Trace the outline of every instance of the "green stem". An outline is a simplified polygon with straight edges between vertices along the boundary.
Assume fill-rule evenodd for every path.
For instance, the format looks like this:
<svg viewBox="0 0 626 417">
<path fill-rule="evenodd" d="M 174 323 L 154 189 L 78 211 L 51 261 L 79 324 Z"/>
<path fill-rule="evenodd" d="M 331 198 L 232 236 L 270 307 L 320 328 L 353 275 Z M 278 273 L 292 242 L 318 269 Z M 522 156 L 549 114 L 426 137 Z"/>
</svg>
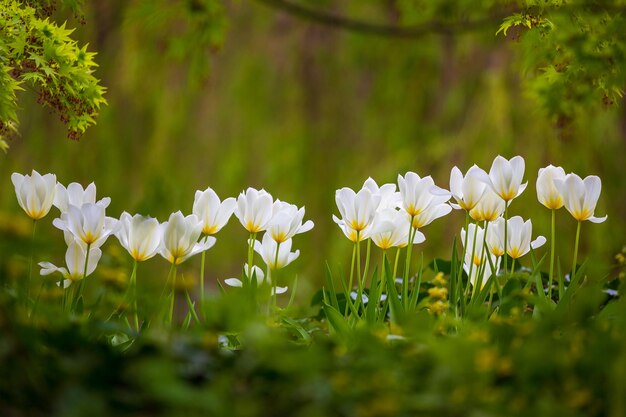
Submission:
<svg viewBox="0 0 626 417">
<path fill-rule="evenodd" d="M 371 246 L 371 239 L 368 239 L 367 246 L 366 254 L 366 258 L 363 276 L 363 281 L 367 280 L 368 276 L 370 260 Z"/>
<path fill-rule="evenodd" d="M 83 274 L 83 280 L 81 281 L 84 281 L 87 275 L 88 265 L 89 258 L 90 252 L 91 243 L 89 243 L 87 244 L 86 253 L 85 262 Z"/>
<path fill-rule="evenodd" d="M 176 288 L 176 274 L 177 270 L 176 265 L 176 260 L 175 258 L 172 264 L 172 269 L 173 277 L 171 294 L 170 301 L 169 316 L 169 320 L 170 328 L 173 327 L 173 316 L 175 300 Z"/>
<path fill-rule="evenodd" d="M 133 305 L 134 315 L 134 321 L 137 332 L 139 332 L 139 324 L 137 304 L 137 285 L 136 281 L 137 273 L 137 269 L 138 263 L 136 259 L 134 259 L 133 268 L 130 279 L 132 301 Z"/>
<path fill-rule="evenodd" d="M 200 282 L 200 308 L 202 313 L 204 314 L 205 294 L 205 265 L 206 251 L 204 251 L 203 250 L 201 259 Z"/>
<path fill-rule="evenodd" d="M 357 298 L 355 302 L 355 306 L 358 312 L 358 307 L 361 301 L 361 296 L 363 292 L 363 287 L 361 265 L 360 241 L 360 233 L 361 232 L 357 231 L 356 255 L 357 261 L 357 281 L 358 287 Z M 350 294 L 347 295 L 350 296 Z"/>
<path fill-rule="evenodd" d="M 461 290 L 461 295 L 466 294 L 466 289 L 470 284 L 468 275 L 467 287 L 463 288 L 463 279 L 462 281 L 463 273 L 463 268 L 465 260 L 467 250 L 469 233 L 468 234 L 470 217 L 469 211 L 466 211 L 465 222 L 465 237 L 463 243 L 463 250 L 461 260 L 460 262 L 458 276 L 457 274 L 458 279 L 457 291 Z M 456 294 L 451 294 L 451 298 L 454 300 L 455 310 L 456 308 L 457 298 Z"/>
<path fill-rule="evenodd" d="M 349 302 L 350 292 L 352 288 L 353 283 L 354 269 L 356 257 L 356 253 L 358 238 L 358 231 L 357 233 L 357 242 L 355 242 L 353 248 L 351 261 L 351 265 L 349 279 L 349 284 L 347 288 L 348 293 L 346 295 L 345 293 L 346 301 L 346 305 L 344 313 L 344 316 L 346 316 L 348 312 L 349 307 Z"/>
<path fill-rule="evenodd" d="M 407 255 L 406 259 L 405 272 L 403 282 L 403 290 L 402 299 L 405 309 L 408 309 L 408 294 L 409 272 L 410 268 L 413 245 L 412 243 L 414 239 L 414 230 L 413 226 L 414 216 L 411 216 L 409 227 L 409 232 L 407 250 Z"/>
<path fill-rule="evenodd" d="M 59 286 L 62 291 L 63 291 L 62 302 L 62 308 L 65 313 L 66 309 L 68 294 L 71 290 L 70 291 L 71 285 L 69 288 L 65 288 L 64 285 L 64 277 L 60 280 L 60 284 Z"/>
<path fill-rule="evenodd" d="M 490 292 L 488 304 L 488 310 L 489 314 L 491 313 L 492 303 L 493 296 L 494 292 L 493 288 L 490 288 Z"/>
<path fill-rule="evenodd" d="M 515 263 L 516 259 L 514 257 L 512 260 L 511 271 L 511 273 L 514 273 L 515 271 Z"/>
<path fill-rule="evenodd" d="M 473 222 L 475 226 L 474 233 L 475 231 L 472 241 L 472 250 L 471 254 L 470 265 L 468 275 L 468 284 L 466 291 L 466 296 L 468 295 L 467 293 L 467 289 L 468 289 L 470 284 L 469 282 L 471 278 L 473 270 L 474 264 L 475 251 L 476 247 L 477 235 L 478 221 Z M 478 281 L 478 276 L 475 281 L 474 286 L 475 288 Z M 469 233 L 469 229 L 467 229 L 466 232 L 466 238 Z M 474 289 L 472 289 L 472 296 L 474 292 Z"/>
<path fill-rule="evenodd" d="M 282 242 L 277 242 L 277 246 L 275 256 L 274 263 L 274 267 L 275 275 L 270 282 L 272 286 L 273 290 L 272 299 L 272 304 L 275 310 L 277 306 L 277 292 L 276 294 L 277 286 L 277 276 L 278 264 L 279 250 L 281 243 Z M 268 270 L 268 279 L 270 279 L 269 272 Z"/>
<path fill-rule="evenodd" d="M 82 296 L 84 289 L 86 276 L 87 276 L 88 265 L 90 252 L 91 243 L 88 243 L 86 249 L 85 263 L 82 278 L 79 285 L 72 303 L 72 312 L 76 309 L 79 301 Z"/>
<path fill-rule="evenodd" d="M 28 277 L 24 285 L 24 290 L 23 292 L 25 297 L 24 298 L 25 303 L 28 303 L 31 279 L 32 279 L 32 272 L 34 255 L 35 239 L 37 220 L 33 218 L 33 223 L 31 241 L 30 256 L 29 260 Z"/>
<path fill-rule="evenodd" d="M 570 283 L 571 282 L 573 281 L 576 274 L 576 268 L 577 260 L 579 245 L 579 240 L 582 221 L 578 221 L 575 242 L 574 256 L 572 266 L 572 271 L 570 279 Z"/>
<path fill-rule="evenodd" d="M 248 244 L 248 259 L 247 266 L 248 264 L 247 277 L 247 281 L 250 282 L 252 278 L 252 272 L 254 253 L 254 243 L 256 239 L 256 233 L 250 233 L 250 238 Z"/>
<path fill-rule="evenodd" d="M 491 272 L 494 276 L 494 285 L 499 297 L 500 300 L 502 295 L 501 290 L 500 284 L 498 280 L 498 272 L 496 266 L 498 262 L 498 256 L 495 257 L 495 265 L 492 259 L 492 255 L 487 244 L 486 238 L 488 231 L 489 221 L 485 221 L 484 234 L 485 237 L 483 250 L 486 255 L 485 257 L 490 267 Z M 490 294 L 490 305 L 491 307 L 492 292 Z M 490 291 L 493 291 L 493 287 L 492 287 Z M 486 269 L 486 263 L 485 266 Z"/>
<path fill-rule="evenodd" d="M 169 285 L 171 278 L 173 272 L 175 267 L 175 263 L 172 263 L 170 269 L 168 273 L 166 282 L 164 287 L 159 298 L 159 300 L 161 300 L 165 294 Z"/>
<path fill-rule="evenodd" d="M 396 253 L 394 264 L 393 275 L 393 277 L 394 283 L 397 276 L 397 269 L 398 267 L 401 250 L 401 247 L 398 247 Z"/>
<path fill-rule="evenodd" d="M 551 213 L 551 252 L 550 261 L 549 280 L 548 289 L 549 287 L 548 294 L 550 300 L 552 297 L 552 290 L 553 276 L 554 268 L 555 246 L 555 216 L 556 210 L 552 208 Z"/>
<path fill-rule="evenodd" d="M 505 200 L 504 220 L 505 218 L 504 233 L 504 266 L 504 274 L 506 274 L 508 269 L 508 255 L 507 251 L 508 229 L 508 206 L 509 202 Z"/>
</svg>

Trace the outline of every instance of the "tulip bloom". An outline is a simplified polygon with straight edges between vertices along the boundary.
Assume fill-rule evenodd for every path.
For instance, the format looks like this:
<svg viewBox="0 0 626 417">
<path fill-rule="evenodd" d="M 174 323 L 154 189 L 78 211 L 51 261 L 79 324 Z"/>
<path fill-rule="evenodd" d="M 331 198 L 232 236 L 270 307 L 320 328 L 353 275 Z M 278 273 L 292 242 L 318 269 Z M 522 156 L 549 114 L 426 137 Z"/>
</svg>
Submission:
<svg viewBox="0 0 626 417">
<path fill-rule="evenodd" d="M 371 234 L 371 240 L 381 249 L 386 250 L 393 247 L 402 248 L 408 246 L 409 236 L 410 218 L 406 212 L 389 208 L 378 213 L 374 221 L 375 225 L 373 229 L 377 231 Z M 425 236 L 420 231 L 415 231 L 413 244 L 418 244 L 425 241 Z"/>
<path fill-rule="evenodd" d="M 412 218 L 418 215 L 429 207 L 447 202 L 451 195 L 446 191 L 440 188 L 435 185 L 433 179 L 429 176 L 421 178 L 416 174 L 412 172 L 408 172 L 405 176 L 398 175 L 398 182 L 400 190 L 402 207 Z"/>
<path fill-rule="evenodd" d="M 525 164 L 524 159 L 520 156 L 516 156 L 508 160 L 499 155 L 493 161 L 488 177 L 484 177 L 484 181 L 490 186 L 493 191 L 505 201 L 504 214 L 505 221 L 508 219 L 508 207 L 510 202 L 525 190 L 527 183 L 522 184 L 525 168 Z M 505 224 L 505 252 L 507 245 L 507 235 L 508 221 Z M 507 258 L 505 258 L 504 271 L 507 272 Z"/>
<path fill-rule="evenodd" d="M 33 170 L 30 176 L 17 173 L 11 174 L 11 179 L 14 186 L 18 202 L 21 207 L 31 219 L 38 220 L 47 215 L 51 208 L 55 197 L 56 176 L 53 174 L 40 175 L 37 171 Z"/>
<path fill-rule="evenodd" d="M 435 220 L 448 214 L 452 211 L 452 207 L 448 204 L 444 203 L 433 203 L 427 207 L 418 214 L 413 217 L 412 225 L 414 229 L 422 228 L 431 223 Z"/>
<path fill-rule="evenodd" d="M 345 187 L 336 191 L 335 198 L 337 206 L 341 215 L 341 219 L 333 215 L 333 219 L 342 229 L 347 236 L 354 242 L 363 240 L 369 237 L 372 224 L 381 200 L 380 194 L 373 194 L 369 188 L 362 188 L 357 194 L 350 188 Z"/>
<path fill-rule="evenodd" d="M 575 278 L 577 256 L 581 225 L 582 222 L 588 220 L 593 223 L 601 223 L 605 221 L 608 216 L 599 218 L 594 216 L 595 209 L 601 192 L 601 181 L 599 177 L 593 175 L 587 176 L 584 180 L 574 173 L 569 173 L 563 180 L 555 179 L 554 182 L 556 187 L 563 196 L 564 206 L 578 222 L 576 234 L 574 254 L 571 278 Z"/>
<path fill-rule="evenodd" d="M 309 220 L 302 224 L 305 211 L 304 207 L 298 209 L 295 205 L 277 200 L 273 206 L 273 217 L 268 227 L 267 232 L 272 239 L 279 244 L 285 242 L 290 239 L 295 235 L 309 231 L 314 227 L 314 223 Z"/>
<path fill-rule="evenodd" d="M 499 155 L 493 161 L 488 177 L 488 183 L 496 194 L 500 196 L 507 203 L 517 197 L 525 190 L 527 183 L 522 184 L 525 168 L 525 164 L 524 159 L 520 156 L 516 156 L 508 160 Z"/>
<path fill-rule="evenodd" d="M 53 220 L 53 225 L 59 229 L 71 233 L 74 238 L 83 242 L 90 247 L 100 247 L 110 235 L 116 232 L 118 227 L 118 220 L 105 216 L 105 208 L 102 204 L 86 203 L 80 207 L 70 205 L 67 212 L 61 214 L 61 217 Z"/>
<path fill-rule="evenodd" d="M 258 240 L 254 242 L 254 249 L 261 257 L 270 270 L 280 269 L 286 266 L 298 258 L 300 253 L 298 249 L 294 252 L 291 252 L 292 241 L 290 238 L 279 245 L 270 235 L 266 233 L 260 243 Z"/>
<path fill-rule="evenodd" d="M 37 265 L 41 266 L 40 275 L 45 276 L 57 272 L 61 273 L 65 281 L 63 283 L 64 288 L 68 286 L 71 282 L 80 280 L 93 273 L 101 257 L 102 253 L 99 248 L 93 248 L 89 249 L 89 255 L 88 266 L 85 273 L 85 264 L 87 256 L 87 247 L 79 241 L 74 240 L 69 243 L 65 258 L 67 268 L 63 267 L 58 267 L 49 262 L 41 262 Z"/>
<path fill-rule="evenodd" d="M 594 217 L 594 213 L 601 191 L 601 181 L 599 177 L 593 175 L 587 176 L 584 180 L 574 173 L 570 173 L 563 179 L 555 179 L 554 183 L 559 192 L 563 195 L 564 206 L 576 220 L 580 222 L 588 220 L 594 223 L 603 223 L 607 218 L 606 216 L 600 218 Z"/>
<path fill-rule="evenodd" d="M 486 174 L 482 169 L 474 164 L 467 172 L 464 177 L 462 173 L 456 166 L 452 168 L 450 178 L 450 191 L 457 204 L 450 204 L 455 209 L 462 209 L 466 211 L 470 211 L 477 205 L 484 193 L 488 185 L 482 180 Z"/>
<path fill-rule="evenodd" d="M 503 256 L 505 252 L 504 245 L 504 225 L 505 221 L 504 218 L 498 218 L 497 220 L 493 221 L 488 229 L 486 237 L 486 243 L 488 248 L 492 255 L 498 257 Z"/>
<path fill-rule="evenodd" d="M 397 187 L 396 184 L 389 183 L 383 185 L 379 187 L 375 180 L 370 177 L 364 182 L 363 187 L 369 189 L 373 195 L 379 194 L 381 198 L 377 211 L 381 212 L 380 211 L 388 209 L 395 209 L 400 207 L 401 203 L 401 197 L 400 193 L 396 191 Z"/>
<path fill-rule="evenodd" d="M 549 209 L 555 210 L 561 208 L 564 203 L 563 195 L 557 188 L 555 184 L 555 180 L 563 181 L 565 178 L 565 172 L 563 168 L 550 165 L 539 169 L 536 183 L 537 195 L 539 202 Z"/>
<path fill-rule="evenodd" d="M 89 203 L 96 204 L 96 187 L 92 181 L 84 190 L 81 184 L 74 182 L 66 187 L 59 183 L 56 184 L 56 193 L 53 205 L 58 208 L 62 213 L 69 211 L 69 206 L 72 205 L 79 208 L 84 204 Z M 106 209 L 109 205 L 111 200 L 109 197 L 105 197 L 97 202 L 98 205 L 102 205 Z"/>
<path fill-rule="evenodd" d="M 226 199 L 222 202 L 214 191 L 210 187 L 203 191 L 196 191 L 193 206 L 192 213 L 196 215 L 202 222 L 203 226 L 202 233 L 206 235 L 212 235 L 216 233 L 224 227 L 234 212 L 238 201 L 231 197 Z"/>
<path fill-rule="evenodd" d="M 144 261 L 151 258 L 157 254 L 161 243 L 161 231 L 158 220 L 154 218 L 146 217 L 137 214 L 131 217 L 129 213 L 123 212 L 120 218 L 119 224 L 119 228 L 115 235 L 118 239 L 122 247 L 124 247 L 135 261 Z"/>
<path fill-rule="evenodd" d="M 216 240 L 214 237 L 208 236 L 198 242 L 202 231 L 202 222 L 193 214 L 185 217 L 180 211 L 171 214 L 167 222 L 162 223 L 162 244 L 159 252 L 161 256 L 174 265 L 179 265 L 192 256 L 199 253 L 207 250 L 215 244 Z"/>
<path fill-rule="evenodd" d="M 499 264 L 499 258 L 492 254 L 488 253 L 485 247 L 486 238 L 485 229 L 473 224 L 469 224 L 467 230 L 461 229 L 461 242 L 472 242 L 472 250 L 466 247 L 463 267 L 469 278 L 470 282 L 474 288 L 480 278 L 481 288 L 485 285 L 491 275 L 497 272 Z M 492 265 L 495 270 L 492 269 Z"/>
<path fill-rule="evenodd" d="M 552 286 L 554 266 L 555 248 L 555 241 L 556 237 L 555 228 L 555 211 L 564 205 L 564 201 L 562 193 L 556 188 L 555 180 L 561 181 L 565 179 L 565 172 L 563 168 L 550 165 L 546 167 L 539 169 L 536 183 L 537 195 L 539 202 L 551 210 L 551 251 L 550 260 L 549 283 L 549 298 L 552 294 Z M 562 284 L 560 284 L 561 292 L 562 294 Z"/>
<path fill-rule="evenodd" d="M 512 258 L 515 260 L 523 256 L 529 252 L 531 248 L 535 249 L 545 244 L 546 240 L 544 236 L 538 236 L 535 240 L 531 242 L 532 234 L 532 223 L 530 219 L 524 222 L 521 216 L 515 216 L 508 220 L 507 253 Z"/>
<path fill-rule="evenodd" d="M 473 288 L 475 288 L 479 279 L 481 280 L 480 287 L 482 289 L 489 279 L 498 269 L 500 264 L 501 258 L 498 258 L 492 255 L 485 255 L 491 257 L 492 262 L 485 261 L 486 256 L 481 264 L 476 264 L 466 260 L 463 265 L 463 269 L 469 277 L 469 281 Z M 492 269 L 492 265 L 495 270 Z"/>
<path fill-rule="evenodd" d="M 241 193 L 236 201 L 237 205 L 234 212 L 236 216 L 247 231 L 252 234 L 265 231 L 273 215 L 273 199 L 271 195 L 264 190 L 257 190 L 249 187 L 246 191 Z"/>
<path fill-rule="evenodd" d="M 501 217 L 505 209 L 505 201 L 500 197 L 490 188 L 486 188 L 483 195 L 477 204 L 469 213 L 471 218 L 475 221 L 485 221 L 492 222 Z"/>
</svg>

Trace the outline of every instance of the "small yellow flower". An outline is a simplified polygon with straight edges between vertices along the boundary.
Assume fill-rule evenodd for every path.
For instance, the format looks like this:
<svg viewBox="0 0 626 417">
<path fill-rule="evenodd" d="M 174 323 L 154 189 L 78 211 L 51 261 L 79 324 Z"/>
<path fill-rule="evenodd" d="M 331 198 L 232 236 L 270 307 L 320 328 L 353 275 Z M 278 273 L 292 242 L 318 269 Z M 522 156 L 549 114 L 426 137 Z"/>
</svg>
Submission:
<svg viewBox="0 0 626 417">
<path fill-rule="evenodd" d="M 430 298 L 444 300 L 447 298 L 448 292 L 447 288 L 443 287 L 433 287 L 427 290 Z"/>
</svg>

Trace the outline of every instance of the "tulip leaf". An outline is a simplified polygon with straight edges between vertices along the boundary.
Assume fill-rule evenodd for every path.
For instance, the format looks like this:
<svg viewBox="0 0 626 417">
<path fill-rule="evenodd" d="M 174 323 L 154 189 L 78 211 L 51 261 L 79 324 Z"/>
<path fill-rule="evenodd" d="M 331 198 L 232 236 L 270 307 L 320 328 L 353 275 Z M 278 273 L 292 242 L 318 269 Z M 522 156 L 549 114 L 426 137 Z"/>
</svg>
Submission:
<svg viewBox="0 0 626 417">
<path fill-rule="evenodd" d="M 339 306 L 336 293 L 334 286 L 334 282 L 331 269 L 327 261 L 326 263 L 325 268 L 326 287 L 329 294 L 330 298 L 331 305 L 338 309 L 339 309 Z"/>
<path fill-rule="evenodd" d="M 302 325 L 293 319 L 286 317 L 282 317 L 282 320 L 286 327 L 295 330 L 300 336 L 302 341 L 306 345 L 311 345 L 312 339 L 310 335 Z"/>
<path fill-rule="evenodd" d="M 323 304 L 324 311 L 327 318 L 332 327 L 336 332 L 336 333 L 345 338 L 348 339 L 352 333 L 352 330 L 348 322 L 344 316 L 337 310 L 333 307 L 326 303 Z"/>
<path fill-rule="evenodd" d="M 389 304 L 389 308 L 391 312 L 391 319 L 395 324 L 402 322 L 404 318 L 404 309 L 403 304 L 399 298 L 397 290 L 390 263 L 385 259 L 384 272 L 387 289 L 387 300 Z"/>
</svg>

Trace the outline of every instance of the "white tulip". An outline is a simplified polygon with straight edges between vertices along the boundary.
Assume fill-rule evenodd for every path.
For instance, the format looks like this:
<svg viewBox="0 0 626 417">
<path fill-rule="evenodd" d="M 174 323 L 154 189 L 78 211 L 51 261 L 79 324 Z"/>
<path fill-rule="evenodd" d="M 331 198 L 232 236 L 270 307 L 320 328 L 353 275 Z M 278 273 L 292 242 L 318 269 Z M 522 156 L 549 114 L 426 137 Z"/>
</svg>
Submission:
<svg viewBox="0 0 626 417">
<path fill-rule="evenodd" d="M 501 262 L 501 258 L 498 258 L 490 254 L 492 260 L 491 264 L 485 257 L 484 263 L 480 265 L 472 264 L 468 260 L 464 263 L 463 268 L 465 272 L 469 275 L 469 280 L 473 287 L 475 286 L 480 274 L 482 274 L 481 286 L 480 288 L 482 289 L 489 279 L 494 273 L 491 266 L 497 271 L 499 267 Z"/>
<path fill-rule="evenodd" d="M 606 215 L 600 218 L 594 216 L 595 208 L 601 192 L 601 181 L 599 177 L 593 175 L 587 176 L 584 180 L 574 173 L 569 173 L 563 180 L 555 179 L 554 182 L 556 187 L 563 196 L 564 206 L 577 221 L 583 221 L 588 220 L 594 223 L 599 223 L 603 222 L 607 219 Z"/>
<path fill-rule="evenodd" d="M 564 169 L 561 167 L 557 167 L 551 165 L 539 169 L 536 184 L 537 195 L 539 202 L 549 209 L 559 209 L 564 205 L 563 196 L 556 186 L 554 180 L 564 180 L 566 175 Z"/>
<path fill-rule="evenodd" d="M 159 223 L 157 219 L 143 216 L 137 214 L 131 217 L 129 213 L 123 212 L 119 221 L 119 228 L 115 235 L 118 239 L 122 247 L 126 249 L 134 260 L 139 261 L 144 261 L 151 258 L 157 254 L 161 243 L 161 231 Z"/>
<path fill-rule="evenodd" d="M 538 236 L 535 240 L 531 242 L 532 234 L 532 224 L 531 220 L 524 221 L 521 216 L 514 216 L 508 220 L 507 250 L 507 254 L 514 259 L 520 258 L 530 251 L 531 248 L 535 249 L 545 244 L 546 240 L 544 236 Z"/>
<path fill-rule="evenodd" d="M 290 238 L 279 245 L 268 233 L 265 233 L 261 242 L 257 240 L 254 243 L 254 249 L 261 257 L 265 263 L 271 270 L 280 269 L 286 266 L 298 258 L 300 253 L 298 249 L 294 252 L 291 252 L 292 241 Z"/>
<path fill-rule="evenodd" d="M 268 224 L 271 220 L 273 215 L 273 199 L 271 195 L 264 190 L 257 190 L 249 187 L 246 191 L 241 193 L 237 199 L 237 206 L 234 212 L 236 216 L 247 231 L 251 233 L 257 233 L 266 230 Z"/>
<path fill-rule="evenodd" d="M 492 189 L 488 187 L 485 190 L 483 195 L 475 207 L 469 212 L 472 219 L 476 221 L 487 221 L 492 222 L 499 218 L 503 213 L 505 209 L 505 201 L 495 193 Z"/>
<path fill-rule="evenodd" d="M 396 190 L 397 188 L 396 184 L 388 183 L 379 187 L 375 180 L 370 177 L 363 183 L 363 188 L 367 188 L 371 191 L 372 195 L 379 194 L 381 198 L 381 200 L 377 209 L 378 212 L 388 209 L 395 209 L 401 207 L 401 194 Z"/>
<path fill-rule="evenodd" d="M 471 223 L 468 227 L 468 232 L 464 229 L 461 230 L 461 242 L 468 241 L 468 247 L 465 251 L 464 270 L 468 275 L 472 285 L 476 285 L 479 275 L 482 274 L 481 289 L 487 281 L 494 272 L 491 267 L 493 265 L 497 272 L 499 265 L 500 259 L 494 255 L 485 251 L 485 242 L 486 238 L 484 229 Z M 487 256 L 491 257 L 488 260 Z"/>
<path fill-rule="evenodd" d="M 84 204 L 89 203 L 96 204 L 96 187 L 92 181 L 84 190 L 81 184 L 75 182 L 68 184 L 67 188 L 60 183 L 56 183 L 56 193 L 53 205 L 58 208 L 62 213 L 68 211 L 70 204 L 79 208 Z M 97 202 L 98 205 L 102 205 L 106 209 L 109 205 L 111 200 L 109 197 L 105 197 Z"/>
<path fill-rule="evenodd" d="M 73 240 L 69 243 L 65 257 L 67 268 L 63 267 L 58 267 L 49 262 L 41 262 L 37 265 L 41 266 L 40 275 L 45 276 L 57 272 L 61 273 L 65 280 L 64 287 L 68 287 L 71 282 L 83 279 L 83 275 L 85 271 L 86 251 L 86 246 L 80 241 Z M 99 248 L 91 248 L 89 251 L 88 267 L 85 275 L 88 276 L 93 273 L 101 257 L 102 253 Z"/>
<path fill-rule="evenodd" d="M 452 211 L 452 207 L 448 204 L 444 203 L 437 203 L 435 199 L 433 202 L 413 217 L 413 221 L 412 226 L 416 229 L 424 227 L 429 224 L 433 221 L 448 214 Z"/>
<path fill-rule="evenodd" d="M 404 177 L 398 174 L 398 181 L 401 197 L 402 208 L 412 217 L 414 217 L 431 207 L 447 202 L 450 198 L 450 193 L 436 186 L 433 180 L 430 176 L 421 178 L 415 173 L 409 171 Z"/>
<path fill-rule="evenodd" d="M 509 202 L 521 194 L 525 190 L 527 183 L 522 184 L 525 168 L 525 164 L 524 159 L 520 156 L 516 156 L 508 160 L 499 155 L 493 161 L 488 177 L 483 176 L 483 180 L 488 183 L 496 194 L 500 196 L 505 202 Z"/>
<path fill-rule="evenodd" d="M 39 220 L 48 214 L 54 201 L 55 196 L 56 176 L 53 174 L 40 175 L 37 171 L 33 170 L 30 176 L 17 173 L 11 174 L 11 179 L 14 186 L 18 202 L 21 207 L 32 220 Z"/>
<path fill-rule="evenodd" d="M 53 220 L 53 225 L 59 229 L 72 234 L 74 238 L 83 242 L 91 247 L 100 247 L 110 235 L 116 232 L 118 227 L 118 220 L 105 216 L 105 208 L 102 204 L 86 203 L 79 207 L 72 205 L 68 206 L 68 211 L 61 214 L 61 217 Z"/>
<path fill-rule="evenodd" d="M 167 222 L 162 223 L 161 227 L 162 233 L 162 239 L 159 254 L 171 263 L 178 265 L 182 263 L 190 257 L 207 250 L 215 244 L 216 240 L 213 236 L 208 236 L 199 241 L 203 226 L 198 217 L 192 214 L 186 217 L 179 211 L 171 214 Z"/>
<path fill-rule="evenodd" d="M 472 210 L 478 203 L 483 195 L 487 186 L 483 180 L 487 174 L 482 169 L 474 164 L 467 172 L 464 177 L 462 173 L 456 166 L 452 168 L 450 178 L 450 191 L 452 196 L 457 202 L 457 204 L 450 203 L 454 209 L 462 209 L 468 211 Z"/>
<path fill-rule="evenodd" d="M 381 211 L 376 215 L 374 229 L 378 231 L 370 236 L 372 240 L 378 247 L 384 250 L 394 247 L 402 248 L 408 246 L 410 221 L 409 215 L 404 211 L 400 211 L 389 208 Z M 425 236 L 420 231 L 415 231 L 415 236 L 412 244 L 418 244 L 425 241 Z"/>
<path fill-rule="evenodd" d="M 358 241 L 363 240 L 369 237 L 376 212 L 381 200 L 380 194 L 374 194 L 367 188 L 362 188 L 357 194 L 350 188 L 345 187 L 336 191 L 335 198 L 337 206 L 341 215 L 341 219 L 334 215 L 332 217 L 349 239 L 356 243 L 358 234 Z"/>
<path fill-rule="evenodd" d="M 216 233 L 224 227 L 234 212 L 237 204 L 236 199 L 231 197 L 221 201 L 216 193 L 210 187 L 203 191 L 196 191 L 193 206 L 192 213 L 196 215 L 202 222 L 203 226 L 202 233 L 206 235 L 212 235 Z"/>
<path fill-rule="evenodd" d="M 498 257 L 503 256 L 505 252 L 504 247 L 504 226 L 505 222 L 504 218 L 501 217 L 496 220 L 490 223 L 487 233 L 486 240 L 487 246 L 489 250 L 493 255 Z"/>
<path fill-rule="evenodd" d="M 312 229 L 315 224 L 309 220 L 302 224 L 305 211 L 304 207 L 299 209 L 295 205 L 277 200 L 273 206 L 273 217 L 268 226 L 267 232 L 277 243 L 282 243 L 292 238 L 294 235 L 306 232 Z"/>
</svg>

